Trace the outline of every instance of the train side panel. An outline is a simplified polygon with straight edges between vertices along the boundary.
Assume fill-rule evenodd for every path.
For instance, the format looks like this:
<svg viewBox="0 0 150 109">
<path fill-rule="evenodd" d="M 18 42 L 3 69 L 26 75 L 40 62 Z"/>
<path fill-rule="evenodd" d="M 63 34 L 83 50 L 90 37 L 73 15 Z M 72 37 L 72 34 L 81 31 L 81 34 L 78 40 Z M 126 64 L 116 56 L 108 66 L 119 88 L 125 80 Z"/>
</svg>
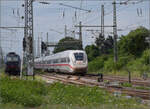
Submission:
<svg viewBox="0 0 150 109">
<path fill-rule="evenodd" d="M 69 51 L 62 52 L 52 55 L 53 56 L 42 57 L 35 60 L 35 68 L 38 69 L 42 69 L 52 71 L 59 72 L 76 73 L 86 73 L 87 71 L 87 56 L 85 52 L 80 50 L 71 50 Z"/>
</svg>

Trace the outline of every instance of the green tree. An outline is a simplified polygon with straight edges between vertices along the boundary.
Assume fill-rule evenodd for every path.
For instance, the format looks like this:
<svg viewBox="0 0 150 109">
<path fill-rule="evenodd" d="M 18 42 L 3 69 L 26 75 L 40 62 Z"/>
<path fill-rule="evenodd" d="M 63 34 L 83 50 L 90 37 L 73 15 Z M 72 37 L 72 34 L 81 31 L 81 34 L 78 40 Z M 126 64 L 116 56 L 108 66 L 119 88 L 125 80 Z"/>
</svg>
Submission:
<svg viewBox="0 0 150 109">
<path fill-rule="evenodd" d="M 88 56 L 88 60 L 91 61 L 97 57 L 98 55 L 99 57 L 99 50 L 97 46 L 93 45 L 87 45 L 85 48 L 85 50 Z"/>
<path fill-rule="evenodd" d="M 130 32 L 127 36 L 123 36 L 121 37 L 119 42 L 118 45 L 120 53 L 129 54 L 131 54 L 135 56 L 140 56 L 144 50 L 148 47 L 148 43 L 146 43 L 145 38 L 148 37 L 149 33 L 149 32 L 146 28 L 142 27 L 141 27 L 137 28 L 137 29 Z"/>
<path fill-rule="evenodd" d="M 101 34 L 98 35 L 100 36 L 96 38 L 95 43 L 98 48 L 101 49 L 103 48 L 105 40 L 104 36 Z"/>
<path fill-rule="evenodd" d="M 78 40 L 71 37 L 66 37 L 62 39 L 61 39 L 58 44 L 54 49 L 53 53 L 55 53 L 67 50 L 82 50 L 83 48 L 82 47 L 82 43 Z"/>
<path fill-rule="evenodd" d="M 95 43 L 96 45 L 99 49 L 101 55 L 104 54 L 109 54 L 113 47 L 113 40 L 112 36 L 109 36 L 106 38 L 100 34 L 99 33 L 99 37 L 97 39 L 96 37 Z"/>
<path fill-rule="evenodd" d="M 104 48 L 103 54 L 110 54 L 112 52 L 113 46 L 113 37 L 111 36 L 109 36 L 105 39 L 104 44 L 103 50 Z"/>
</svg>

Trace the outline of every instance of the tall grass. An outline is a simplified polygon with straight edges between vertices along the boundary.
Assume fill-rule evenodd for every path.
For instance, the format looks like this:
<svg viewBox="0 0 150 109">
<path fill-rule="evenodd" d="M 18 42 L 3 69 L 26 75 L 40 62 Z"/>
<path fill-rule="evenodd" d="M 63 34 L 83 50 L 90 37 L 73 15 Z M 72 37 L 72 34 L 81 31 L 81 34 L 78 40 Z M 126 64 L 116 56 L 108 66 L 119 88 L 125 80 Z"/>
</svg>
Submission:
<svg viewBox="0 0 150 109">
<path fill-rule="evenodd" d="M 47 90 L 44 84 L 40 82 L 34 81 L 30 81 L 15 79 L 10 79 L 10 78 L 5 76 L 5 77 L 0 78 L 0 92 L 1 102 L 3 103 L 7 103 L 12 102 L 16 104 L 21 104 L 21 105 L 30 107 L 39 106 L 43 103 L 43 99 L 46 94 L 47 94 Z"/>
<path fill-rule="evenodd" d="M 12 109 L 18 108 L 22 109 L 26 107 L 34 107 L 37 109 L 48 109 L 52 108 L 57 109 L 64 109 L 68 108 L 73 109 L 79 108 L 77 109 L 93 109 L 96 107 L 106 106 L 105 107 L 109 106 L 113 109 L 116 107 L 123 109 L 127 109 L 131 108 L 135 109 L 138 107 L 143 108 L 147 107 L 141 104 L 142 103 L 137 102 L 135 98 L 131 98 L 129 99 L 124 97 L 124 96 L 125 95 L 116 97 L 106 91 L 105 90 L 98 87 L 91 87 L 83 86 L 71 85 L 67 85 L 60 83 L 54 83 L 49 85 L 45 85 L 45 83 L 34 81 L 27 80 L 11 79 L 8 77 L 1 77 L 0 82 L 0 109 L 1 107 L 2 106 L 8 108 L 6 107 L 12 106 Z"/>
<path fill-rule="evenodd" d="M 94 107 L 102 105 L 106 105 L 110 106 L 110 104 L 112 108 L 116 106 L 116 105 L 121 108 L 124 109 L 124 108 L 128 108 L 128 109 L 132 107 L 133 108 L 143 106 L 139 103 L 135 101 L 137 100 L 133 98 L 129 99 L 122 96 L 118 97 L 116 97 L 104 90 L 97 87 L 90 87 L 82 86 L 68 85 L 57 83 L 53 84 L 49 87 L 49 95 L 48 100 L 49 98 L 49 104 L 56 105 L 61 105 L 77 107 Z"/>
</svg>

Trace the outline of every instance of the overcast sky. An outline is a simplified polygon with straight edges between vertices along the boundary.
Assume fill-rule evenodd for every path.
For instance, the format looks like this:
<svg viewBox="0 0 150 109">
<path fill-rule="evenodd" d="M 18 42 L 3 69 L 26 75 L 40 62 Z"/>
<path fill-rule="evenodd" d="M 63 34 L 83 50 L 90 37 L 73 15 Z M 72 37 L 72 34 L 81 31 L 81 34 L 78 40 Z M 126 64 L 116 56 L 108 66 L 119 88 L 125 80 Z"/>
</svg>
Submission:
<svg viewBox="0 0 150 109">
<path fill-rule="evenodd" d="M 70 31 L 74 30 L 78 33 L 78 29 L 73 26 L 76 25 L 82 20 L 82 24 L 89 25 L 100 25 L 101 17 L 101 5 L 103 4 L 105 8 L 105 25 L 112 25 L 113 19 L 113 13 L 112 0 L 100 1 L 85 1 L 87 0 L 81 1 L 56 1 L 56 2 L 49 0 L 45 0 L 51 4 L 43 4 L 39 3 L 39 0 L 33 3 L 34 11 L 34 35 L 37 46 L 38 37 L 39 37 L 46 41 L 46 34 L 48 31 L 49 35 L 49 41 L 52 42 L 57 42 L 62 38 L 64 37 L 64 28 L 66 24 L 67 26 L 68 32 L 68 36 L 73 36 Z M 127 2 L 130 4 L 125 5 L 121 5 L 117 4 L 117 23 L 118 29 L 122 29 L 122 31 L 118 31 L 118 36 L 125 35 L 130 31 L 140 26 L 149 27 L 148 25 L 149 23 L 148 19 L 149 13 L 149 4 L 148 0 L 143 0 L 143 2 L 136 3 L 138 1 L 136 0 L 134 4 L 133 2 Z M 24 7 L 22 7 L 22 4 L 24 4 L 23 0 L 1 0 L 1 8 L 0 12 L 1 12 L 0 26 L 24 26 L 24 20 L 21 19 L 21 16 L 24 16 Z M 16 31 L 8 30 L 1 29 L 1 44 L 4 52 L 6 53 L 12 51 L 14 51 L 21 55 L 22 53 L 22 40 L 24 33 L 25 32 L 21 29 L 17 29 Z M 88 31 L 85 30 L 89 29 L 100 30 L 100 28 L 83 28 L 83 41 L 84 47 L 87 45 L 93 44 L 95 38 L 98 34 L 98 32 L 94 33 L 94 34 Z M 82 10 L 75 9 L 73 8 L 60 5 L 60 3 L 71 6 L 75 7 L 79 7 L 86 10 L 91 10 L 91 12 L 89 12 Z M 105 28 L 105 36 L 106 36 L 112 32 L 112 28 Z M 76 34 L 74 38 L 78 38 L 78 34 Z M 120 3 L 119 0 L 116 2 Z"/>
</svg>

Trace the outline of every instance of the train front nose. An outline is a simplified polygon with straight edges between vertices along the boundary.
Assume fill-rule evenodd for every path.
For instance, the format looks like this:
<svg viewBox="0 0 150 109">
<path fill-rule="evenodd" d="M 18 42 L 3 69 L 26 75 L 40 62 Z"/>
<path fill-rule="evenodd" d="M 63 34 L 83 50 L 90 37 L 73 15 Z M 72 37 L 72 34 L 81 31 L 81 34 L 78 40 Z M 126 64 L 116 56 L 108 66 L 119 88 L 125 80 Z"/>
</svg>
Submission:
<svg viewBox="0 0 150 109">
<path fill-rule="evenodd" d="M 15 71 L 19 69 L 19 65 L 15 63 L 12 63 L 7 65 L 7 69 L 11 71 Z"/>
<path fill-rule="evenodd" d="M 87 71 L 87 67 L 80 67 L 82 68 L 77 67 L 79 68 L 74 68 L 74 73 L 86 73 Z"/>
<path fill-rule="evenodd" d="M 87 59 L 85 54 L 81 52 L 78 52 L 74 53 L 74 58 L 73 62 L 74 66 L 74 72 L 77 73 L 86 73 L 87 71 Z"/>
<path fill-rule="evenodd" d="M 86 63 L 82 61 L 76 61 L 74 65 L 74 72 L 77 73 L 86 73 L 87 72 L 87 68 L 88 68 Z"/>
</svg>

